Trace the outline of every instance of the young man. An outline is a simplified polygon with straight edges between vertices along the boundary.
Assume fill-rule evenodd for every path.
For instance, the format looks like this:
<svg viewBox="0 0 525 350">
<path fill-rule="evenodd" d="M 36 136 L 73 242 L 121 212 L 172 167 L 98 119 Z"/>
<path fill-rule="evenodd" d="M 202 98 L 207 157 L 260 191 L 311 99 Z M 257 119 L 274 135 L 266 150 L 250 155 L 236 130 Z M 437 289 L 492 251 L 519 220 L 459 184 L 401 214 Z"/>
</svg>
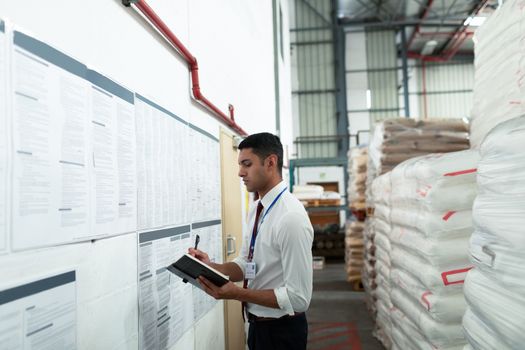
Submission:
<svg viewBox="0 0 525 350">
<path fill-rule="evenodd" d="M 238 257 L 232 262 L 221 264 L 211 263 L 206 253 L 190 248 L 189 252 L 197 258 L 229 276 L 232 282 L 244 281 L 244 289 L 230 282 L 220 288 L 200 276 L 199 281 L 207 293 L 217 299 L 232 299 L 242 301 L 249 324 L 248 345 L 251 350 L 280 349 L 306 349 L 308 328 L 305 313 L 308 308 L 312 293 L 312 253 L 313 229 L 303 205 L 290 193 L 286 183 L 282 179 L 283 149 L 279 138 L 269 133 L 252 134 L 239 144 L 239 175 L 250 192 L 257 192 L 259 197 L 249 215 L 248 230 L 244 235 L 242 248 Z"/>
</svg>

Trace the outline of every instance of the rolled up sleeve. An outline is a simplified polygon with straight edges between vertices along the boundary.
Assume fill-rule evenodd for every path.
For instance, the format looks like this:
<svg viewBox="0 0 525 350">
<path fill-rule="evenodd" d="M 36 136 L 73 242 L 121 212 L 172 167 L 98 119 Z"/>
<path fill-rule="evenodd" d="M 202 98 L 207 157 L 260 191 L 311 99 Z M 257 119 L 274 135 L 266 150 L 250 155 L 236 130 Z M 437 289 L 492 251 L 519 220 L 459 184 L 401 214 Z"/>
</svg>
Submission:
<svg viewBox="0 0 525 350">
<path fill-rule="evenodd" d="M 277 237 L 281 250 L 281 257 L 284 281 L 284 286 L 274 289 L 279 308 L 288 314 L 292 315 L 296 312 L 305 312 L 308 308 L 311 300 L 313 279 L 312 262 L 312 253 L 313 229 L 307 216 L 296 212 L 288 212 L 282 219 L 280 223 Z"/>
<path fill-rule="evenodd" d="M 242 271 L 243 276 L 245 276 L 246 265 L 247 261 L 246 257 L 240 254 L 233 260 L 231 261 L 236 264 L 237 264 Z"/>
</svg>

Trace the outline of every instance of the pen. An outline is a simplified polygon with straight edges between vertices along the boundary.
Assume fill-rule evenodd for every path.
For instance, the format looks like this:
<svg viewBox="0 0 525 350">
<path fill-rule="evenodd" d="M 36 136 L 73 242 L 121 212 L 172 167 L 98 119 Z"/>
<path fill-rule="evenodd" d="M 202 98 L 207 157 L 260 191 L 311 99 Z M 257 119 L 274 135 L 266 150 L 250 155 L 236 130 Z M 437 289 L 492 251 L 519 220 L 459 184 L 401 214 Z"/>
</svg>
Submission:
<svg viewBox="0 0 525 350">
<path fill-rule="evenodd" d="M 200 239 L 199 235 L 197 234 L 195 238 L 195 245 L 194 249 L 196 250 L 198 246 Z"/>
</svg>

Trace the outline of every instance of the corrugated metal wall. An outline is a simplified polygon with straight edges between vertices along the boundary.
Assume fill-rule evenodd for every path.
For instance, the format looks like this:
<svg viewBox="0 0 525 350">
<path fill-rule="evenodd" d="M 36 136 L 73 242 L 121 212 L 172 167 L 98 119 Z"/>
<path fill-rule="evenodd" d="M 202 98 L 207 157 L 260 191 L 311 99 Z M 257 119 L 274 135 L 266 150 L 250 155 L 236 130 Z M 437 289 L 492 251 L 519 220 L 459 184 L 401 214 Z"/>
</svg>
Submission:
<svg viewBox="0 0 525 350">
<path fill-rule="evenodd" d="M 371 92 L 371 108 L 370 115 L 371 123 L 400 116 L 398 93 L 397 88 L 398 81 L 397 58 L 397 51 L 395 39 L 396 31 L 390 30 L 385 31 L 367 31 L 366 36 L 367 64 L 368 72 L 368 85 Z"/>
<path fill-rule="evenodd" d="M 414 118 L 461 118 L 469 116 L 472 105 L 472 92 L 474 81 L 474 68 L 471 61 L 455 61 L 439 63 L 425 63 L 424 75 L 426 87 L 423 83 L 423 68 L 420 60 L 409 60 L 410 95 L 411 113 Z M 367 111 L 370 111 L 370 123 L 372 127 L 375 122 L 404 115 L 402 103 L 403 97 L 401 64 L 397 57 L 396 38 L 396 31 L 366 31 L 366 70 L 359 66 L 353 66 L 351 61 L 347 61 L 347 79 L 360 78 L 366 74 L 371 95 L 371 109 L 363 110 L 353 107 L 366 105 L 365 101 L 358 103 L 352 100 L 349 104 L 349 115 L 350 125 L 352 129 L 352 118 Z M 352 82 L 347 82 L 348 87 L 353 87 Z M 353 99 L 360 95 L 354 92 Z M 366 99 L 361 94 L 359 98 Z M 353 48 L 349 44 L 349 49 Z"/>
<path fill-rule="evenodd" d="M 293 14 L 292 27 L 296 30 L 291 32 L 292 56 L 294 73 L 293 92 L 295 120 L 299 122 L 298 137 L 322 136 L 333 136 L 337 134 L 337 124 L 335 90 L 333 34 L 331 28 L 332 2 L 325 0 L 310 0 L 306 2 L 302 0 L 293 0 Z M 304 142 L 297 145 L 297 157 L 304 158 L 337 157 L 337 141 L 335 137 L 332 141 L 324 142 Z M 319 27 L 323 29 L 310 30 Z"/>
<path fill-rule="evenodd" d="M 423 94 L 423 67 L 418 67 L 418 93 L 420 97 L 420 111 L 419 115 L 423 118 L 461 118 L 470 116 L 470 112 L 472 105 L 474 78 L 474 67 L 472 63 L 468 62 L 454 62 L 450 63 L 426 63 L 425 68 L 426 98 Z"/>
</svg>

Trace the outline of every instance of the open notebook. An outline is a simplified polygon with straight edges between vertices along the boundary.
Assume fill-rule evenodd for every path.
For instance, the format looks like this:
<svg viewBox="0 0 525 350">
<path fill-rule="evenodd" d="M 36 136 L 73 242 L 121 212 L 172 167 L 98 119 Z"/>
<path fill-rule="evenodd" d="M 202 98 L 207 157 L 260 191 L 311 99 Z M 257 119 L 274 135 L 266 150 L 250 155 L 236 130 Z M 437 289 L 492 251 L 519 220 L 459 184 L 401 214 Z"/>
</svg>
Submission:
<svg viewBox="0 0 525 350">
<path fill-rule="evenodd" d="M 206 278 L 214 284 L 219 287 L 225 284 L 229 281 L 229 277 L 207 265 L 189 254 L 185 254 L 174 263 L 167 267 L 168 270 L 184 280 L 182 282 L 188 282 L 201 289 L 202 288 L 197 279 L 200 275 Z"/>
</svg>

